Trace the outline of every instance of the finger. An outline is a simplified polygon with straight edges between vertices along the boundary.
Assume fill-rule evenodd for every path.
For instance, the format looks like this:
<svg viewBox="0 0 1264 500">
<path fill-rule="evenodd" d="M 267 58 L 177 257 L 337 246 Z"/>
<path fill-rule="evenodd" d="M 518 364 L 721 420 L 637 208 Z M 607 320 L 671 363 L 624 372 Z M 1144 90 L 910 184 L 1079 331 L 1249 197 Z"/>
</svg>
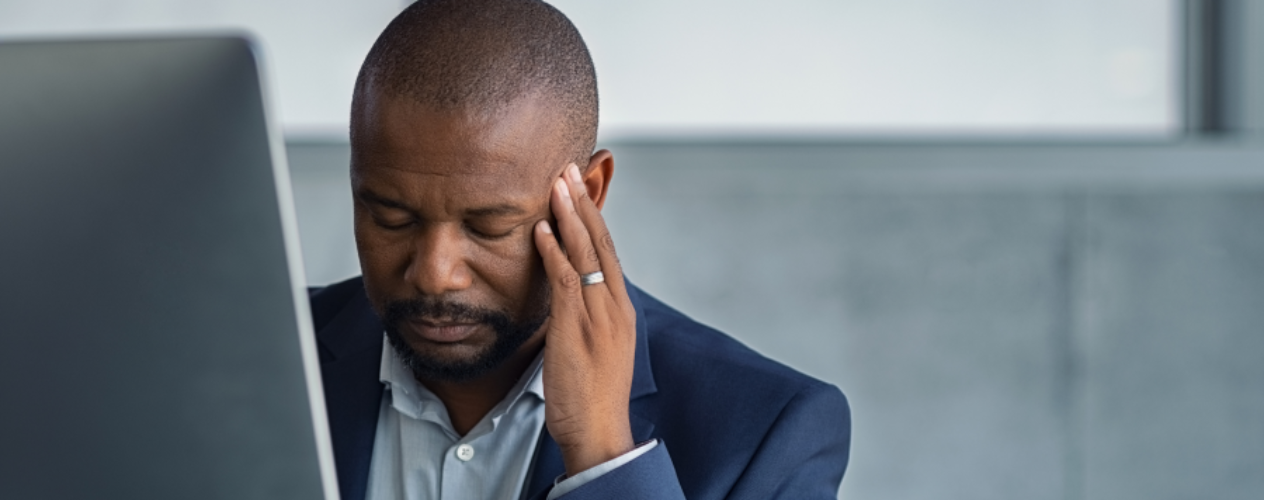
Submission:
<svg viewBox="0 0 1264 500">
<path fill-rule="evenodd" d="M 571 318 L 578 313 L 582 314 L 581 291 L 580 277 L 563 252 L 547 220 L 542 220 L 536 223 L 534 237 L 537 249 L 543 261 L 547 278 L 552 288 L 551 303 L 551 321 L 563 318 Z"/>
<path fill-rule="evenodd" d="M 581 178 L 578 168 L 572 164 L 565 173 L 569 185 L 573 186 L 576 213 L 590 235 L 589 242 L 600 264 L 600 270 L 604 273 L 605 282 L 614 297 L 626 297 L 626 287 L 624 282 L 620 264 L 611 235 L 598 208 L 587 194 L 587 189 Z"/>
<path fill-rule="evenodd" d="M 575 194 L 567 182 L 563 178 L 555 181 L 551 202 L 562 243 L 565 247 L 571 264 L 575 270 L 582 274 L 588 274 L 602 270 L 602 266 L 590 235 L 577 212 Z"/>
<path fill-rule="evenodd" d="M 613 301 L 611 290 L 603 282 L 586 285 L 582 283 L 583 276 L 600 271 L 602 268 L 590 235 L 576 212 L 576 193 L 572 191 L 563 177 L 555 182 L 553 205 L 563 243 L 567 249 L 570 262 L 581 277 L 581 294 L 583 298 L 583 305 L 589 318 L 604 318 L 617 302 Z"/>
</svg>

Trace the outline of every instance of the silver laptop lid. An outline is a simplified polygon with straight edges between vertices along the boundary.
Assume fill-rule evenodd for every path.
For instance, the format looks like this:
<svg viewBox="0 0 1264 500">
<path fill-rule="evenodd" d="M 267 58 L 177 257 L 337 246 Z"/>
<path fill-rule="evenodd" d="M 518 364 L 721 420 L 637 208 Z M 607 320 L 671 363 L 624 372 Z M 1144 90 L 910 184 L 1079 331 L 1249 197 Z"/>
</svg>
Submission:
<svg viewBox="0 0 1264 500">
<path fill-rule="evenodd" d="M 0 488 L 5 498 L 250 499 L 336 499 L 337 489 L 286 171 L 277 135 L 269 129 L 254 50 L 242 37 L 0 43 L 0 402 Z"/>
</svg>

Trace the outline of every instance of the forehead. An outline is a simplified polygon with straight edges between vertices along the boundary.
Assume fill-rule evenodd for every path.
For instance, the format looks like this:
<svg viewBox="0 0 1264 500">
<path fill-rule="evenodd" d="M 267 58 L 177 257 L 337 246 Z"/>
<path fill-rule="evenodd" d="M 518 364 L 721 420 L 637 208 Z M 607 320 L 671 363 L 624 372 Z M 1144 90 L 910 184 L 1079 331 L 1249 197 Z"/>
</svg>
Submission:
<svg viewBox="0 0 1264 500">
<path fill-rule="evenodd" d="M 543 99 L 526 96 L 496 110 L 461 109 L 436 109 L 406 97 L 370 92 L 353 121 L 352 165 L 354 181 L 419 182 L 444 185 L 446 190 L 473 194 L 513 196 L 515 192 L 546 190 L 551 181 L 567 162 L 561 121 Z"/>
</svg>

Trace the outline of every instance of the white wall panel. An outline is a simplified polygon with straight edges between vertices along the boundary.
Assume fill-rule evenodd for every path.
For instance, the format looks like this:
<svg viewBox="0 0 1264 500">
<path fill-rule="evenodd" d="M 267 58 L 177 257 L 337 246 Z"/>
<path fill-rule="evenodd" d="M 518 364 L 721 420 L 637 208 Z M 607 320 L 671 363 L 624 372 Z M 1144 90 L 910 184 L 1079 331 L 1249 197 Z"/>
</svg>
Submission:
<svg viewBox="0 0 1264 500">
<path fill-rule="evenodd" d="M 785 0 L 774 2 L 739 0 L 556 0 L 555 4 L 573 19 L 592 47 L 599 73 L 604 137 L 653 136 L 899 134 L 1164 134 L 1176 130 L 1176 20 L 1174 0 Z M 63 0 L 6 0 L 0 3 L 0 37 L 77 33 L 179 31 L 236 28 L 256 32 L 269 53 L 281 118 L 291 135 L 345 138 L 351 89 L 359 65 L 375 37 L 407 0 Z"/>
</svg>

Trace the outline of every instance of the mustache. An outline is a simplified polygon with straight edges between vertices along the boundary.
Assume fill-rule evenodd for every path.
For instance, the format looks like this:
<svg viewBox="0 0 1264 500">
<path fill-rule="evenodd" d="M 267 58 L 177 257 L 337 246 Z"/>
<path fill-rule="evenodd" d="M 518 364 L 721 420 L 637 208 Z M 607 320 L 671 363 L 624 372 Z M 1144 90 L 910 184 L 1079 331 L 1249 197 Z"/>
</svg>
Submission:
<svg viewBox="0 0 1264 500">
<path fill-rule="evenodd" d="M 503 312 L 483 307 L 431 297 L 419 297 L 421 298 L 395 300 L 386 304 L 384 321 L 388 324 L 395 325 L 405 321 L 421 319 L 447 321 L 463 323 L 481 323 L 490 325 L 495 328 L 509 326 L 511 322 L 509 315 Z"/>
</svg>

